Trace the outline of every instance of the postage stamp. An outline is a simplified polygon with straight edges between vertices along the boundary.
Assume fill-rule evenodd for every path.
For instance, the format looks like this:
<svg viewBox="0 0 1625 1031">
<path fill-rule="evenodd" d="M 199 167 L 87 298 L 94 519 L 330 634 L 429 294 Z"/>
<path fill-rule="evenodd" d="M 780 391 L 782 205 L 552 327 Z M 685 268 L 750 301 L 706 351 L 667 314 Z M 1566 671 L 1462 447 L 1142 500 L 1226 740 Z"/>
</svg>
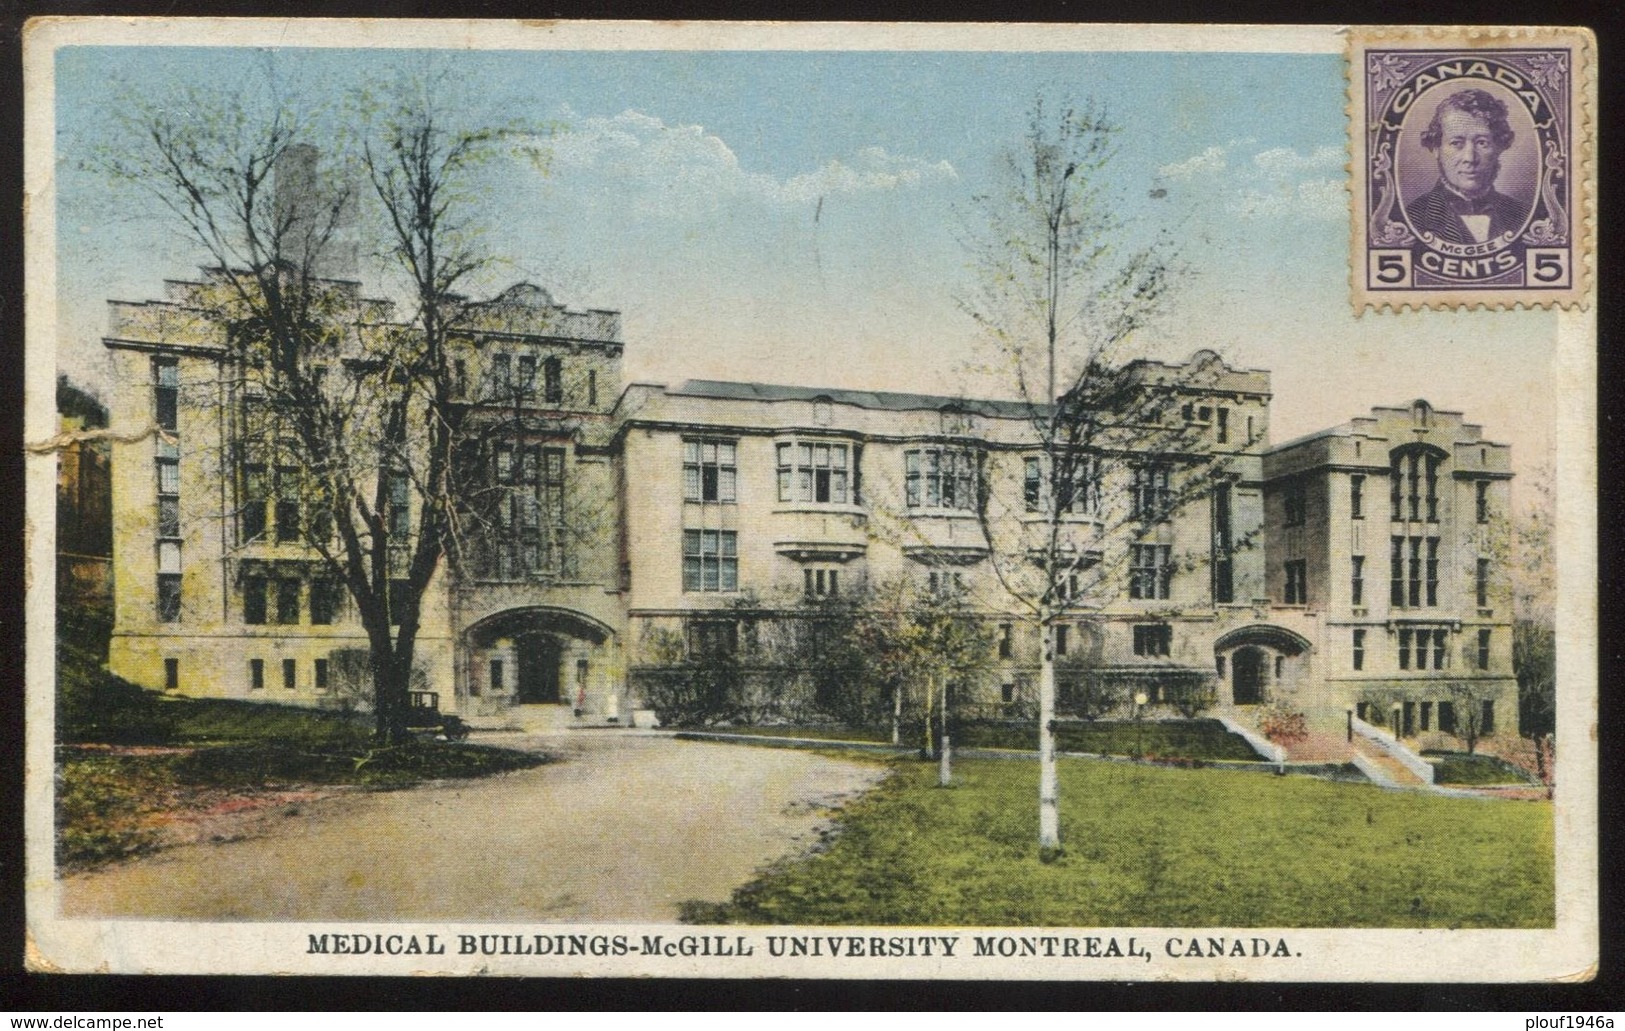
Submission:
<svg viewBox="0 0 1625 1031">
<path fill-rule="evenodd" d="M 544 23 L 55 18 L 26 30 L 28 647 L 27 962 L 35 970 L 86 972 L 1274 981 L 1552 981 L 1593 977 L 1598 946 L 1592 42 L 1583 30 L 1351 30 L 1321 27 Z"/>
<path fill-rule="evenodd" d="M 1350 39 L 1353 171 L 1353 286 L 1355 307 L 1415 305 L 1565 305 L 1583 302 L 1589 257 L 1586 126 L 1592 37 L 1579 31 L 1355 30 Z"/>
</svg>

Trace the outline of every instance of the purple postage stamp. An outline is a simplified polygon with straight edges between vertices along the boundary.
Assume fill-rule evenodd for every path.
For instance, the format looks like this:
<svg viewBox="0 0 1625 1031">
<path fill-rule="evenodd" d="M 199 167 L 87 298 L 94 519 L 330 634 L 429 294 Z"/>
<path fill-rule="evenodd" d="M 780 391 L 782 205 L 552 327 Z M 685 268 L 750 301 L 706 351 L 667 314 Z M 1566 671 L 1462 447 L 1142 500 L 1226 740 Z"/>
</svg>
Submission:
<svg viewBox="0 0 1625 1031">
<path fill-rule="evenodd" d="M 1582 30 L 1539 30 L 1532 34 L 1498 35 L 1489 30 L 1409 32 L 1397 37 L 1356 32 L 1350 53 L 1353 197 L 1351 269 L 1354 307 L 1568 305 L 1585 302 L 1589 257 L 1588 180 L 1590 156 L 1583 145 L 1588 107 L 1590 35 Z"/>
</svg>

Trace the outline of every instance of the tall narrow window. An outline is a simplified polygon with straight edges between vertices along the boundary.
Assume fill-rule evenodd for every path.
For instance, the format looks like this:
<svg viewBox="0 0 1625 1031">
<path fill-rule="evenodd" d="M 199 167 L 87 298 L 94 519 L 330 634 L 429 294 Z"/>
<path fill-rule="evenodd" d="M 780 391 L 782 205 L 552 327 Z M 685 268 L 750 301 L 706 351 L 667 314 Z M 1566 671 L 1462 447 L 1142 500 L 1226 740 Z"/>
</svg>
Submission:
<svg viewBox="0 0 1625 1031">
<path fill-rule="evenodd" d="M 1480 628 L 1477 635 L 1477 669 L 1486 670 L 1490 669 L 1491 637 L 1492 631 L 1487 628 Z"/>
<path fill-rule="evenodd" d="M 1283 564 L 1285 577 L 1284 604 L 1307 604 L 1306 560 L 1288 560 Z"/>
<path fill-rule="evenodd" d="M 1161 519 L 1167 515 L 1170 498 L 1170 468 L 1166 465 L 1136 465 L 1131 470 L 1131 516 L 1142 519 Z"/>
<path fill-rule="evenodd" d="M 453 391 L 455 396 L 459 398 L 466 397 L 467 381 L 467 367 L 466 360 L 459 358 L 454 361 L 453 368 Z"/>
<path fill-rule="evenodd" d="M 588 370 L 587 377 L 588 407 L 597 407 L 598 400 L 596 370 Z"/>
<path fill-rule="evenodd" d="M 1363 490 L 1366 476 L 1355 474 L 1350 476 L 1350 514 L 1352 519 L 1363 519 Z"/>
<path fill-rule="evenodd" d="M 1400 670 L 1409 670 L 1411 663 L 1411 650 L 1413 631 L 1407 628 L 1400 628 L 1397 633 L 1398 643 L 1398 665 Z"/>
<path fill-rule="evenodd" d="M 1439 459 L 1432 455 L 1428 455 L 1424 457 L 1425 469 L 1425 508 L 1426 522 L 1438 522 L 1438 479 Z"/>
<path fill-rule="evenodd" d="M 1225 407 L 1217 407 L 1216 442 L 1223 444 L 1229 442 L 1229 409 Z"/>
<path fill-rule="evenodd" d="M 536 370 L 536 356 L 529 354 L 519 356 L 517 361 L 518 379 L 518 394 L 523 397 L 529 397 L 535 392 Z"/>
<path fill-rule="evenodd" d="M 297 689 L 296 659 L 288 658 L 282 661 L 283 688 L 290 691 Z"/>
<path fill-rule="evenodd" d="M 563 401 L 562 375 L 561 360 L 555 356 L 550 356 L 543 362 L 544 388 L 544 398 L 547 403 L 557 404 Z"/>
<path fill-rule="evenodd" d="M 737 501 L 736 487 L 737 479 L 737 447 L 735 441 L 709 440 L 685 440 L 684 445 L 684 496 L 686 501 L 732 503 Z"/>
<path fill-rule="evenodd" d="M 277 623 L 285 625 L 295 625 L 299 623 L 301 582 L 293 578 L 282 578 L 277 583 Z"/>
<path fill-rule="evenodd" d="M 1041 460 L 1037 457 L 1027 457 L 1024 461 L 1024 471 L 1023 492 L 1025 508 L 1027 512 L 1039 512 L 1042 496 L 1042 485 Z"/>
<path fill-rule="evenodd" d="M 1481 480 L 1475 483 L 1475 499 L 1476 521 L 1481 524 L 1489 522 L 1489 492 L 1490 482 Z"/>
<path fill-rule="evenodd" d="M 1214 602 L 1220 604 L 1230 603 L 1234 601 L 1233 553 L 1234 548 L 1233 533 L 1232 491 L 1230 483 L 1220 483 L 1214 487 L 1213 502 L 1213 582 Z"/>
<path fill-rule="evenodd" d="M 181 618 L 181 592 L 182 580 L 179 573 L 159 572 L 157 579 L 157 614 L 160 622 L 179 622 Z M 176 554 L 178 562 L 178 548 Z"/>
<path fill-rule="evenodd" d="M 1480 734 L 1484 736 L 1493 736 L 1495 732 L 1495 715 L 1494 700 L 1486 699 L 1481 702 Z"/>
<path fill-rule="evenodd" d="M 1352 669 L 1356 671 L 1362 670 L 1364 665 L 1366 640 L 1366 629 L 1356 627 L 1353 631 L 1352 660 Z"/>
<path fill-rule="evenodd" d="M 267 525 L 267 508 L 269 501 L 269 487 L 267 470 L 263 465 L 252 464 L 243 466 L 243 503 L 241 511 L 241 527 L 242 539 L 246 542 L 259 539 L 264 535 Z"/>
<path fill-rule="evenodd" d="M 330 674 L 329 660 L 325 658 L 319 658 L 314 660 L 313 672 L 314 676 L 314 690 L 318 693 L 325 693 L 329 690 L 330 684 L 329 678 Z"/>
<path fill-rule="evenodd" d="M 1486 608 L 1489 603 L 1490 558 L 1478 558 L 1476 565 L 1475 590 L 1477 607 Z"/>
<path fill-rule="evenodd" d="M 263 690 L 265 685 L 264 674 L 264 660 L 256 658 L 249 661 L 250 673 L 250 690 Z"/>
<path fill-rule="evenodd" d="M 1364 605 L 1364 579 L 1363 574 L 1364 556 L 1357 555 L 1351 557 L 1351 605 L 1359 607 Z"/>
<path fill-rule="evenodd" d="M 157 359 L 153 361 L 154 383 L 154 415 L 157 425 L 162 429 L 173 432 L 178 429 L 178 403 L 179 373 L 178 362 L 174 359 Z"/>
<path fill-rule="evenodd" d="M 502 693 L 505 689 L 504 683 L 505 665 L 504 660 L 498 659 L 492 659 L 489 664 L 490 682 L 492 693 Z"/>
<path fill-rule="evenodd" d="M 490 357 L 491 366 L 489 380 L 491 393 L 497 400 L 510 400 L 512 395 L 511 357 L 507 354 L 497 352 Z"/>
<path fill-rule="evenodd" d="M 329 625 L 335 622 L 342 600 L 342 586 L 333 578 L 324 576 L 313 579 L 310 585 L 310 620 L 313 625 Z"/>
<path fill-rule="evenodd" d="M 1293 480 L 1286 484 L 1284 490 L 1283 508 L 1284 522 L 1286 526 L 1302 526 L 1306 520 L 1307 496 L 1306 484 L 1301 480 Z"/>
<path fill-rule="evenodd" d="M 266 623 L 267 609 L 267 579 L 263 576 L 254 575 L 243 578 L 243 610 L 245 623 L 257 625 Z"/>
<path fill-rule="evenodd" d="M 171 692 L 177 691 L 179 687 L 179 660 L 175 658 L 164 658 L 165 678 L 165 690 Z"/>
<path fill-rule="evenodd" d="M 392 471 L 387 473 L 387 492 L 389 527 L 389 532 L 395 543 L 400 545 L 411 532 L 410 492 L 411 485 L 407 472 Z"/>
<path fill-rule="evenodd" d="M 1390 474 L 1389 478 L 1390 486 L 1390 520 L 1396 522 L 1403 520 L 1402 500 L 1403 496 L 1403 461 L 1401 456 L 1393 455 L 1391 461 Z"/>
<path fill-rule="evenodd" d="M 1413 608 L 1421 606 L 1422 566 L 1421 549 L 1422 539 L 1418 537 L 1410 537 L 1409 542 L 1409 556 L 1408 605 Z"/>
<path fill-rule="evenodd" d="M 1404 607 L 1404 562 L 1403 557 L 1404 537 L 1394 536 L 1391 540 L 1390 567 L 1391 582 L 1390 605 L 1394 607 Z"/>
<path fill-rule="evenodd" d="M 1011 659 L 1013 652 L 1013 625 L 1008 623 L 1000 624 L 998 642 L 998 658 L 1003 659 Z"/>
<path fill-rule="evenodd" d="M 283 466 L 276 469 L 276 538 L 278 542 L 290 542 L 299 540 L 301 531 L 301 517 L 299 495 L 299 471 L 297 467 Z"/>
<path fill-rule="evenodd" d="M 1437 605 L 1438 587 L 1438 546 L 1439 542 L 1437 538 L 1427 538 L 1426 543 L 1426 561 L 1425 566 L 1426 588 L 1426 605 L 1431 607 Z"/>
<path fill-rule="evenodd" d="M 1448 656 L 1448 631 L 1442 628 L 1433 630 L 1433 667 L 1437 670 L 1446 669 Z"/>
</svg>

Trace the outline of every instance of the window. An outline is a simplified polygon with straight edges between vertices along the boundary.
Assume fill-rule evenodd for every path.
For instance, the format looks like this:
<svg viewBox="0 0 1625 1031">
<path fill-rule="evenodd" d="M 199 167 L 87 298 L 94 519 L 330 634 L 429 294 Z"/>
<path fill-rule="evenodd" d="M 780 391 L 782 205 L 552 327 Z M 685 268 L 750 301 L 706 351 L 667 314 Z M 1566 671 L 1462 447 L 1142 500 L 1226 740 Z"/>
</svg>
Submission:
<svg viewBox="0 0 1625 1031">
<path fill-rule="evenodd" d="M 329 690 L 330 684 L 329 677 L 330 673 L 329 660 L 324 658 L 314 659 L 314 690 L 318 693 L 325 693 Z"/>
<path fill-rule="evenodd" d="M 1213 584 L 1214 602 L 1221 604 L 1230 603 L 1234 601 L 1232 492 L 1230 483 L 1222 483 L 1215 486 L 1213 497 L 1213 542 L 1212 546 Z"/>
<path fill-rule="evenodd" d="M 1398 667 L 1402 670 L 1410 670 L 1413 630 L 1406 628 L 1398 630 Z"/>
<path fill-rule="evenodd" d="M 180 574 L 159 573 L 157 580 L 157 601 L 158 619 L 162 622 L 179 622 L 181 618 L 181 578 Z"/>
<path fill-rule="evenodd" d="M 401 617 L 408 606 L 410 591 L 410 580 L 402 578 L 393 578 L 388 581 L 388 598 L 391 625 L 400 625 Z"/>
<path fill-rule="evenodd" d="M 1486 699 L 1481 702 L 1480 734 L 1484 736 L 1493 736 L 1495 732 L 1495 719 L 1494 700 Z"/>
<path fill-rule="evenodd" d="M 505 689 L 504 683 L 505 665 L 503 659 L 492 659 L 489 664 L 490 687 L 493 693 L 502 693 Z"/>
<path fill-rule="evenodd" d="M 1216 443 L 1229 443 L 1229 409 L 1224 407 L 1217 407 Z"/>
<path fill-rule="evenodd" d="M 1397 520 L 1437 522 L 1438 518 L 1438 477 L 1440 461 L 1439 456 L 1420 450 L 1413 449 L 1394 453 L 1391 458 L 1390 471 L 1391 520 Z"/>
<path fill-rule="evenodd" d="M 335 622 L 343 602 L 343 587 L 336 579 L 329 577 L 317 577 L 310 582 L 310 620 L 313 625 L 330 625 Z"/>
<path fill-rule="evenodd" d="M 777 444 L 778 499 L 783 502 L 847 504 L 848 499 L 849 468 L 848 463 L 848 446 L 843 444 L 797 442 Z"/>
<path fill-rule="evenodd" d="M 999 626 L 998 649 L 998 658 L 1003 659 L 1011 659 L 1013 654 L 1013 625 L 1009 623 L 1004 623 Z"/>
<path fill-rule="evenodd" d="M 736 503 L 736 442 L 717 440 L 684 440 L 684 497 L 686 501 Z"/>
<path fill-rule="evenodd" d="M 517 364 L 518 374 L 518 394 L 527 398 L 534 393 L 536 377 L 536 359 L 534 355 L 527 354 L 519 356 Z"/>
<path fill-rule="evenodd" d="M 396 539 L 395 543 L 401 543 L 410 535 L 411 529 L 410 494 L 410 480 L 406 472 L 400 471 L 391 471 L 387 474 L 387 502 L 389 526 L 389 534 Z"/>
<path fill-rule="evenodd" d="M 820 568 L 804 568 L 804 593 L 807 598 L 835 597 L 839 592 L 838 576 L 840 570 Z"/>
<path fill-rule="evenodd" d="M 279 467 L 276 472 L 276 541 L 281 542 L 297 541 L 300 536 L 299 471 L 296 467 Z"/>
<path fill-rule="evenodd" d="M 491 356 L 491 365 L 490 376 L 491 392 L 500 399 L 507 399 L 512 391 L 511 358 L 506 354 L 498 353 Z"/>
<path fill-rule="evenodd" d="M 252 464 L 243 466 L 243 506 L 241 512 L 241 528 L 242 538 L 245 542 L 255 540 L 263 536 L 267 525 L 267 506 L 269 498 L 269 487 L 266 468 L 262 465 Z"/>
<path fill-rule="evenodd" d="M 1477 666 L 1481 671 L 1490 669 L 1491 630 L 1487 628 L 1480 628 L 1477 635 Z"/>
<path fill-rule="evenodd" d="M 1438 583 L 1438 559 L 1437 555 L 1439 542 L 1437 538 L 1427 538 L 1426 543 L 1426 561 L 1425 565 L 1426 581 L 1426 605 L 1431 607 L 1437 605 Z"/>
<path fill-rule="evenodd" d="M 1363 519 L 1363 492 L 1365 476 L 1357 474 L 1350 476 L 1350 514 L 1352 519 Z"/>
<path fill-rule="evenodd" d="M 1054 626 L 1054 653 L 1056 657 L 1064 656 L 1068 653 L 1069 635 L 1069 626 L 1062 624 Z"/>
<path fill-rule="evenodd" d="M 1432 713 L 1433 703 L 1428 701 L 1424 701 L 1419 704 L 1419 727 L 1421 731 L 1425 732 L 1430 730 L 1431 717 Z"/>
<path fill-rule="evenodd" d="M 1306 496 L 1306 484 L 1301 479 L 1287 482 L 1284 489 L 1284 525 L 1289 526 L 1299 526 L 1305 524 L 1307 503 Z"/>
<path fill-rule="evenodd" d="M 1481 524 L 1489 522 L 1489 493 L 1490 483 L 1486 481 L 1476 481 L 1475 486 L 1476 496 L 1475 500 L 1476 516 L 1476 521 Z"/>
<path fill-rule="evenodd" d="M 1170 559 L 1171 545 L 1136 544 L 1131 546 L 1129 594 L 1132 599 L 1169 599 L 1172 570 Z"/>
<path fill-rule="evenodd" d="M 267 607 L 267 578 L 256 575 L 243 578 L 243 610 L 245 623 L 258 625 L 266 623 Z"/>
<path fill-rule="evenodd" d="M 289 658 L 282 661 L 282 671 L 283 687 L 287 690 L 291 691 L 296 689 L 296 660 Z"/>
<path fill-rule="evenodd" d="M 1041 462 L 1038 457 L 1029 457 L 1024 460 L 1024 485 L 1023 489 L 1025 509 L 1029 512 L 1036 512 L 1040 510 L 1042 495 L 1042 485 Z"/>
<path fill-rule="evenodd" d="M 1001 684 L 1001 701 L 1007 704 L 1013 702 L 1015 697 L 1015 684 L 1012 682 L 1005 682 Z"/>
<path fill-rule="evenodd" d="M 1166 515 L 1170 500 L 1170 470 L 1167 465 L 1138 465 L 1131 468 L 1131 516 L 1142 519 L 1160 519 Z"/>
<path fill-rule="evenodd" d="M 178 362 L 173 359 L 157 359 L 153 362 L 154 384 L 155 421 L 160 428 L 173 432 L 178 428 L 178 401 L 179 373 Z"/>
<path fill-rule="evenodd" d="M 934 595 L 948 597 L 964 593 L 965 585 L 963 574 L 932 570 L 928 574 L 927 580 L 929 592 Z"/>
<path fill-rule="evenodd" d="M 690 658 L 699 661 L 734 658 L 738 649 L 738 624 L 731 620 L 695 620 L 687 624 L 687 641 Z"/>
<path fill-rule="evenodd" d="M 905 467 L 905 502 L 908 507 L 938 508 L 973 511 L 976 506 L 976 459 L 971 451 L 931 448 L 906 451 L 904 455 Z"/>
<path fill-rule="evenodd" d="M 466 397 L 467 377 L 467 367 L 465 359 L 455 359 L 454 364 L 454 380 L 453 387 L 454 395 L 459 398 Z"/>
<path fill-rule="evenodd" d="M 179 498 L 171 496 L 160 496 L 158 500 L 158 536 L 162 538 L 178 538 L 180 535 Z"/>
<path fill-rule="evenodd" d="M 1487 607 L 1489 603 L 1490 558 L 1478 558 L 1476 565 L 1475 588 L 1477 606 L 1481 608 Z"/>
<path fill-rule="evenodd" d="M 588 401 L 588 407 L 596 407 L 598 402 L 596 374 L 596 370 L 589 370 L 587 375 Z"/>
<path fill-rule="evenodd" d="M 1421 538 L 1411 537 L 1409 541 L 1409 559 L 1408 602 L 1410 607 L 1416 607 L 1420 606 L 1422 576 L 1421 571 Z"/>
<path fill-rule="evenodd" d="M 159 495 L 179 495 L 179 459 L 163 453 L 161 448 L 157 459 L 158 491 Z"/>
<path fill-rule="evenodd" d="M 1360 628 L 1355 628 L 1352 633 L 1353 637 L 1352 650 L 1352 670 L 1359 671 L 1363 669 L 1365 656 L 1366 636 L 1367 630 Z"/>
<path fill-rule="evenodd" d="M 544 386 L 544 401 L 555 404 L 562 402 L 563 398 L 561 362 L 557 356 L 550 356 L 543 362 Z"/>
<path fill-rule="evenodd" d="M 733 531 L 707 530 L 683 530 L 683 590 L 688 591 L 732 592 L 738 589 L 737 533 Z"/>
<path fill-rule="evenodd" d="M 179 687 L 179 660 L 175 658 L 164 658 L 165 680 L 165 690 L 170 692 L 177 691 Z"/>
<path fill-rule="evenodd" d="M 1438 706 L 1438 728 L 1440 732 L 1454 734 L 1456 729 L 1456 721 L 1453 701 L 1439 701 Z"/>
<path fill-rule="evenodd" d="M 1447 665 L 1448 651 L 1448 632 L 1444 629 L 1434 629 L 1433 634 L 1433 667 L 1437 670 L 1445 669 Z"/>
<path fill-rule="evenodd" d="M 564 449 L 529 445 L 518 448 L 501 444 L 493 449 L 493 479 L 501 487 L 493 501 L 493 528 L 488 540 L 490 548 L 484 572 L 501 579 L 536 573 L 561 572 L 564 567 L 565 518 Z"/>
<path fill-rule="evenodd" d="M 301 583 L 298 579 L 287 578 L 277 581 L 277 623 L 285 625 L 299 624 Z"/>
<path fill-rule="evenodd" d="M 1284 563 L 1285 584 L 1284 604 L 1307 604 L 1306 560 L 1289 560 Z"/>
<path fill-rule="evenodd" d="M 264 660 L 256 658 L 249 660 L 250 684 L 250 690 L 263 690 L 265 685 L 264 678 Z"/>
<path fill-rule="evenodd" d="M 1364 605 L 1363 590 L 1364 577 L 1363 579 L 1364 556 L 1356 555 L 1351 557 L 1351 604 L 1356 607 Z"/>
<path fill-rule="evenodd" d="M 1167 657 L 1171 651 L 1171 626 L 1164 624 L 1146 624 L 1133 626 L 1133 648 L 1135 656 L 1150 657 Z"/>
</svg>

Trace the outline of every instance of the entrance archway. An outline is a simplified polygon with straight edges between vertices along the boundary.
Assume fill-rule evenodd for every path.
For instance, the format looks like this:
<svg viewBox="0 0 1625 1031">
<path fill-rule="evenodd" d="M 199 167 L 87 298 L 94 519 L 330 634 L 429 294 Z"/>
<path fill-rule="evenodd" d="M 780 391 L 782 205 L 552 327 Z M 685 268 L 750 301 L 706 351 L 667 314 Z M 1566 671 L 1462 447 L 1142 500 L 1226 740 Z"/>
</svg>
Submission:
<svg viewBox="0 0 1625 1031">
<path fill-rule="evenodd" d="M 1249 646 L 1238 649 L 1232 659 L 1233 676 L 1232 683 L 1233 704 L 1239 705 L 1262 704 L 1267 690 L 1268 658 L 1264 651 L 1258 647 Z"/>
<path fill-rule="evenodd" d="M 470 626 L 464 633 L 464 682 L 468 695 L 489 712 L 511 705 L 568 705 L 577 710 L 616 712 L 620 686 L 613 676 L 612 651 L 615 638 L 609 626 L 578 612 L 559 608 L 538 606 L 508 609 L 485 618 Z"/>
</svg>

